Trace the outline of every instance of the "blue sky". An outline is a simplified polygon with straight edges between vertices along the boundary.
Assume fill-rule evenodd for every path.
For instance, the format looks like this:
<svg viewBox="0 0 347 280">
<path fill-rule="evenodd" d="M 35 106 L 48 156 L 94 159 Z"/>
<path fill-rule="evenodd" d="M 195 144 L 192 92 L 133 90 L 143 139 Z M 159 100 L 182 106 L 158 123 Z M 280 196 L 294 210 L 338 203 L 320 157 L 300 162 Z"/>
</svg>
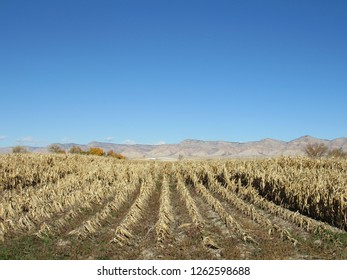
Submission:
<svg viewBox="0 0 347 280">
<path fill-rule="evenodd" d="M 199 1 L 131 0 L 41 0 L 0 0 L 0 146 L 26 145 L 41 146 L 56 142 L 88 143 L 94 140 L 119 143 L 176 143 L 188 138 L 205 140 L 252 141 L 269 137 L 288 141 L 307 134 L 328 139 L 347 136 L 347 1 L 293 0 L 288 1 L 254 0 Z"/>
</svg>

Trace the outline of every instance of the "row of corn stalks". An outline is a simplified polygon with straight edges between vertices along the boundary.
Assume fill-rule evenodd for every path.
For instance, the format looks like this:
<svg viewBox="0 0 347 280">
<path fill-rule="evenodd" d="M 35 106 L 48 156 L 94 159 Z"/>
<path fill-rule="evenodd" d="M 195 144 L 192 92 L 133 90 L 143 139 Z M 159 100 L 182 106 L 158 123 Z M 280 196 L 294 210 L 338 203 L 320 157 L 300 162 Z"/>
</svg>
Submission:
<svg viewBox="0 0 347 280">
<path fill-rule="evenodd" d="M 93 158 L 83 157 L 71 155 L 54 155 L 32 154 L 13 154 L 11 155 L 0 155 L 0 192 L 8 190 L 14 190 L 14 192 L 27 188 L 44 186 L 45 184 L 55 183 L 59 180 L 70 174 L 79 174 L 84 171 L 85 165 L 97 167 L 101 162 L 93 160 Z"/>
<path fill-rule="evenodd" d="M 208 176 L 208 182 L 209 180 L 208 188 L 213 192 L 220 195 L 223 199 L 227 201 L 234 207 L 241 212 L 248 216 L 254 221 L 264 227 L 268 229 L 269 235 L 273 232 L 278 232 L 282 238 L 290 240 L 295 246 L 298 242 L 288 231 L 288 230 L 272 222 L 256 209 L 252 203 L 246 202 L 239 197 L 232 191 L 222 186 L 214 176 L 211 172 L 207 172 Z"/>
<path fill-rule="evenodd" d="M 212 195 L 206 188 L 205 186 L 201 184 L 198 178 L 194 172 L 192 175 L 191 173 L 191 178 L 194 184 L 194 186 L 198 194 L 200 194 L 204 199 L 214 210 L 223 220 L 227 226 L 232 232 L 235 231 L 244 241 L 251 242 L 257 244 L 257 243 L 253 237 L 245 230 L 243 228 L 234 218 L 231 214 L 228 213 L 219 200 Z"/>
<path fill-rule="evenodd" d="M 75 217 L 80 213 L 81 209 L 86 209 L 90 208 L 92 204 L 99 204 L 112 194 L 117 184 L 114 184 L 115 178 L 112 173 L 100 175 L 104 170 L 96 167 L 95 163 L 90 165 L 80 165 L 78 173 L 73 176 L 73 174 L 58 179 L 55 183 L 51 182 L 40 186 L 36 185 L 32 187 L 20 188 L 15 188 L 8 190 L 3 190 L 0 200 L 0 239 L 4 239 L 8 235 L 19 234 L 42 233 L 47 231 L 53 223 L 56 227 L 64 225 L 68 219 Z M 64 163 L 69 166 L 69 161 Z M 52 165 L 56 167 L 54 160 Z M 28 157 L 29 163 L 32 158 Z M 74 163 L 74 157 L 71 158 Z M 60 157 L 57 156 L 59 162 Z M 81 157 L 82 162 L 84 157 Z"/>
<path fill-rule="evenodd" d="M 118 169 L 118 184 L 120 184 L 119 188 L 116 189 L 116 193 L 113 193 L 112 198 L 103 206 L 101 210 L 93 214 L 88 218 L 81 223 L 78 227 L 70 231 L 68 235 L 73 235 L 78 237 L 82 239 L 98 231 L 102 225 L 102 222 L 109 218 L 113 212 L 117 212 L 128 202 L 131 197 L 133 197 L 140 188 L 139 183 L 141 178 L 145 174 L 142 174 L 136 170 L 127 166 L 127 169 Z"/>
<path fill-rule="evenodd" d="M 110 242 L 111 243 L 115 243 L 121 246 L 132 243 L 130 242 L 134 237 L 133 231 L 135 227 L 143 218 L 149 205 L 149 202 L 153 194 L 156 189 L 156 183 L 153 178 L 151 172 L 145 175 L 143 181 L 142 179 L 140 191 L 138 196 L 121 222 L 117 227 L 114 232 L 114 236 Z"/>
<path fill-rule="evenodd" d="M 249 192 L 264 201 L 265 207 L 276 209 L 277 212 L 284 217 L 289 217 L 310 231 L 313 224 L 314 230 L 327 229 L 325 224 L 329 224 L 333 227 L 346 230 L 347 224 L 347 160 L 341 159 L 333 159 L 315 160 L 304 158 L 275 158 L 277 159 L 255 160 L 237 160 L 221 161 L 199 162 L 184 162 L 184 168 L 196 173 L 200 180 L 206 181 L 206 168 L 210 170 L 214 175 L 216 179 L 224 185 L 231 186 L 232 190 L 235 194 Z M 323 221 L 324 223 L 315 223 L 315 221 Z"/>
<path fill-rule="evenodd" d="M 194 200 L 190 194 L 186 186 L 185 185 L 184 179 L 181 174 L 177 174 L 177 183 L 176 187 L 181 197 L 184 202 L 187 209 L 190 217 L 197 228 L 201 229 L 204 227 L 205 223 L 203 218 L 199 211 L 199 210 Z"/>
<path fill-rule="evenodd" d="M 280 158 L 278 159 L 260 160 L 240 162 L 226 162 L 226 168 L 233 181 L 241 180 L 241 186 L 244 187 L 248 186 L 254 188 L 258 193 L 267 200 L 271 201 L 280 206 L 300 213 L 311 218 L 325 222 L 335 227 L 346 230 L 347 226 L 347 159 L 327 159 L 317 160 L 302 158 Z"/>
<path fill-rule="evenodd" d="M 199 210 L 194 199 L 192 197 L 186 185 L 185 184 L 185 180 L 182 174 L 178 171 L 176 174 L 176 188 L 180 195 L 182 200 L 183 200 L 188 211 L 189 215 L 193 222 L 194 226 L 198 231 L 200 235 L 202 244 L 204 248 L 211 249 L 219 249 L 219 246 L 214 239 L 206 230 L 205 227 L 206 223 Z"/>
<path fill-rule="evenodd" d="M 156 224 L 156 228 L 157 240 L 160 243 L 171 238 L 172 236 L 172 225 L 174 221 L 174 216 L 172 206 L 170 200 L 170 183 L 166 175 L 164 174 L 163 176 L 161 190 L 160 204 L 158 220 Z"/>
<path fill-rule="evenodd" d="M 331 226 L 329 224 L 318 221 L 302 214 L 297 211 L 292 211 L 274 203 L 274 202 L 268 200 L 261 196 L 257 191 L 257 190 L 250 186 L 242 187 L 240 182 L 236 183 L 233 181 L 228 181 L 226 188 L 229 193 L 235 193 L 235 190 L 237 190 L 238 196 L 250 204 L 260 208 L 276 216 L 280 217 L 293 223 L 300 227 L 308 232 L 323 233 L 329 231 L 337 231 L 338 229 Z"/>
</svg>

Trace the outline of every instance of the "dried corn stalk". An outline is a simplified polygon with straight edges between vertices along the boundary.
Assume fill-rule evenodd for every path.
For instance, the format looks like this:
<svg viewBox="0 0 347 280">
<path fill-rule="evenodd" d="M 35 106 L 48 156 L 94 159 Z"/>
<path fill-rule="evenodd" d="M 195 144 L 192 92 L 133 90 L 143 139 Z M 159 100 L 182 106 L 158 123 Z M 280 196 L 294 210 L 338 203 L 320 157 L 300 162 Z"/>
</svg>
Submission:
<svg viewBox="0 0 347 280">
<path fill-rule="evenodd" d="M 156 231 L 158 243 L 168 239 L 171 235 L 172 233 L 171 226 L 174 220 L 173 212 L 172 207 L 170 201 L 170 186 L 167 178 L 165 177 L 164 176 L 162 183 L 162 189 L 160 201 L 159 215 L 158 220 L 156 224 Z"/>
<path fill-rule="evenodd" d="M 139 195 L 129 210 L 125 217 L 115 230 L 114 237 L 110 242 L 119 244 L 121 246 L 128 244 L 133 237 L 132 232 L 131 232 L 135 225 L 140 221 L 143 216 L 148 205 L 149 200 L 155 189 L 155 185 L 144 182 L 141 187 Z"/>
</svg>

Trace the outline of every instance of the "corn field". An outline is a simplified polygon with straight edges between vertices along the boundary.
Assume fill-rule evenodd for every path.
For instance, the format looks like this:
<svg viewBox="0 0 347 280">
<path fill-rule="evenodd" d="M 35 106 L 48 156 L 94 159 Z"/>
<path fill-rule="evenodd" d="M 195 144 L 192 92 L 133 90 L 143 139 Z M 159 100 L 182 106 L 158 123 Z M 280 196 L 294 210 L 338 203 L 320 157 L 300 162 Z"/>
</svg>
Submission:
<svg viewBox="0 0 347 280">
<path fill-rule="evenodd" d="M 285 259 L 320 258 L 343 259 L 347 257 L 346 245 L 347 215 L 347 161 L 339 159 L 282 158 L 258 160 L 229 160 L 191 161 L 185 160 L 173 162 L 119 160 L 111 158 L 77 155 L 51 155 L 14 154 L 0 156 L 0 252 L 20 240 L 34 240 L 36 250 L 48 242 L 51 255 L 22 257 L 26 258 L 115 259 Z"/>
</svg>

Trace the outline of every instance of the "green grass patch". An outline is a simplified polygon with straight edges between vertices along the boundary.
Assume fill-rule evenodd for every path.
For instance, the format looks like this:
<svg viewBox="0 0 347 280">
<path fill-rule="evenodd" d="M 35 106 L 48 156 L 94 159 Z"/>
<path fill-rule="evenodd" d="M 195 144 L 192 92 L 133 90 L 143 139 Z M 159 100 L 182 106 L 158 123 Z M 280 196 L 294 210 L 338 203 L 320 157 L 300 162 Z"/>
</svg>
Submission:
<svg viewBox="0 0 347 280">
<path fill-rule="evenodd" d="M 0 244 L 0 260 L 14 260 L 37 259 L 55 259 L 54 254 L 54 241 L 48 236 L 42 239 L 35 236 L 27 236 L 23 237 L 17 237 L 6 241 Z"/>
</svg>

